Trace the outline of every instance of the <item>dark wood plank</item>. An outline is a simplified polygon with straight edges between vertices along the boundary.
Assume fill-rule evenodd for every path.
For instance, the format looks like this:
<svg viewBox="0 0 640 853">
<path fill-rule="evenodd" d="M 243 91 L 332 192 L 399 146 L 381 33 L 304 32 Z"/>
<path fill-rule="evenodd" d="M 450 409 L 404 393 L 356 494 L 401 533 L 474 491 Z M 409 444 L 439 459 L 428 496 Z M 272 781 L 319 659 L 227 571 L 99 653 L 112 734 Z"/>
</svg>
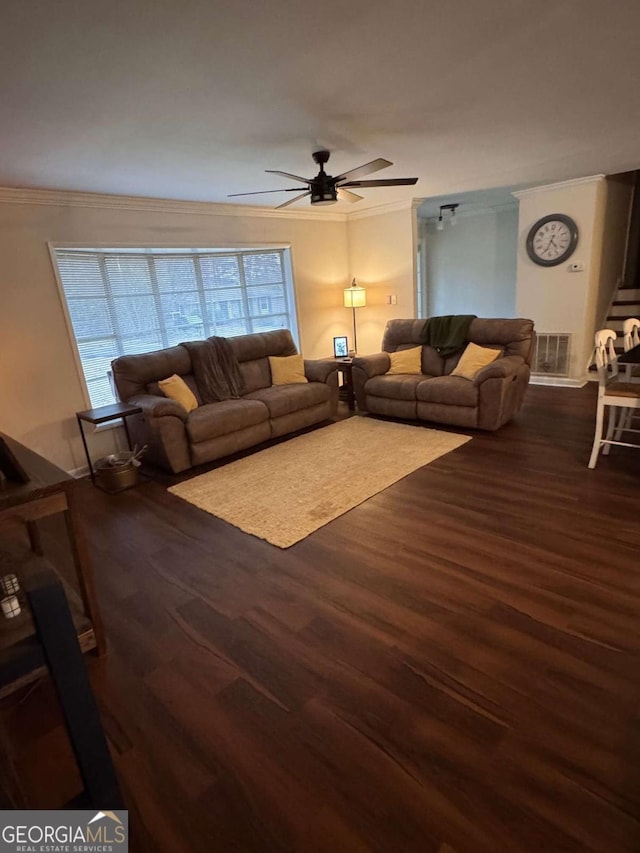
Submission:
<svg viewBox="0 0 640 853">
<path fill-rule="evenodd" d="M 114 497 L 82 485 L 81 504 L 111 654 L 90 664 L 94 690 L 131 813 L 135 849 L 184 851 L 437 851 L 443 853 L 490 851 L 636 851 L 640 846 L 640 563 L 640 453 L 619 448 L 587 470 L 595 416 L 595 386 L 575 390 L 531 387 L 521 416 L 495 434 L 477 434 L 467 445 L 405 478 L 284 552 L 184 503 L 166 492 L 166 475 Z M 24 786 L 40 807 L 55 807 L 71 788 L 53 710 L 42 705 L 44 687 L 5 711 L 19 770 L 26 768 Z M 39 780 L 52 769 L 47 754 L 55 754 L 60 779 L 46 789 Z"/>
</svg>

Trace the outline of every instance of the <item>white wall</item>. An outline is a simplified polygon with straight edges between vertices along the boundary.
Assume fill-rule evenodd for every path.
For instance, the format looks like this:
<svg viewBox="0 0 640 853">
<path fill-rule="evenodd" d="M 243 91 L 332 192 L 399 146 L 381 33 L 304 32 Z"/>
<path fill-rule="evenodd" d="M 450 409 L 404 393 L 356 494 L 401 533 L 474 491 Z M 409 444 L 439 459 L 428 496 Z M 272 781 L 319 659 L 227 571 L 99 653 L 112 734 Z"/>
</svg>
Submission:
<svg viewBox="0 0 640 853">
<path fill-rule="evenodd" d="M 137 245 L 156 244 L 204 247 L 272 244 L 291 245 L 302 353 L 309 357 L 325 357 L 332 352 L 332 335 L 346 333 L 342 294 L 349 272 L 346 223 L 343 216 L 333 218 L 255 215 L 231 212 L 219 215 L 220 206 L 149 202 L 72 194 L 0 190 L 0 255 L 2 259 L 0 287 L 0 429 L 70 471 L 86 464 L 73 413 L 88 406 L 77 369 L 47 246 L 49 241 L 67 244 Z M 92 447 L 97 455 L 113 449 L 115 430 L 92 435 Z"/>
<path fill-rule="evenodd" d="M 357 310 L 358 350 L 362 354 L 379 352 L 385 325 L 389 318 L 409 318 L 415 316 L 415 292 L 417 237 L 417 220 L 415 209 L 408 204 L 399 209 L 380 213 L 350 216 L 347 224 L 350 276 L 367 289 L 367 306 Z M 350 311 L 343 309 L 347 317 L 345 328 L 340 334 L 348 334 L 350 343 L 353 337 Z M 386 299 L 389 294 L 397 298 L 397 304 L 388 305 Z"/>
<path fill-rule="evenodd" d="M 631 181 L 625 178 L 608 180 L 601 175 L 513 193 L 520 201 L 517 284 L 517 311 L 519 315 L 533 319 L 538 332 L 567 333 L 572 334 L 572 345 L 569 378 L 577 382 L 584 381 L 593 345 L 593 335 L 602 318 L 623 268 L 626 233 L 631 197 Z M 567 262 L 551 268 L 540 267 L 531 261 L 526 252 L 526 239 L 531 226 L 540 218 L 551 213 L 563 213 L 572 217 L 578 226 L 579 238 L 576 250 Z M 569 265 L 575 262 L 585 264 L 582 272 L 569 272 Z"/>
<path fill-rule="evenodd" d="M 515 203 L 503 207 L 456 215 L 455 228 L 447 222 L 442 232 L 436 229 L 436 221 L 431 219 L 426 222 L 425 255 L 427 306 L 428 317 L 455 314 L 475 314 L 480 317 L 514 317 L 516 294 L 518 217 L 518 207 Z"/>
</svg>

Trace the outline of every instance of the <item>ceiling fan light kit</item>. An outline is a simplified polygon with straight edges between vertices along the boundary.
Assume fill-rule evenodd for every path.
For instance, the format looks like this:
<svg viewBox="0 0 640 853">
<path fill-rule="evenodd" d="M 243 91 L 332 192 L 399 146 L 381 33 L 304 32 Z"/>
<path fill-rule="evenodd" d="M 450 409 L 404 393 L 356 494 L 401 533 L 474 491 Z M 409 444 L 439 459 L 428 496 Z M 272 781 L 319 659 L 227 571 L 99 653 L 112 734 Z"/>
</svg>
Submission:
<svg viewBox="0 0 640 853">
<path fill-rule="evenodd" d="M 364 197 L 350 191 L 350 187 L 370 187 L 416 185 L 418 178 L 406 178 L 375 180 L 361 180 L 361 178 L 374 172 L 392 165 L 391 161 L 380 158 L 343 173 L 335 177 L 326 173 L 324 167 L 330 156 L 329 150 L 320 150 L 313 153 L 313 160 L 321 167 L 315 178 L 307 178 L 287 172 L 266 169 L 267 173 L 276 174 L 306 184 L 302 187 L 230 194 L 229 197 L 278 192 L 298 192 L 298 195 L 277 206 L 276 209 L 284 208 L 303 198 L 310 197 L 311 205 L 324 205 L 335 204 L 338 200 L 355 203 Z"/>
</svg>

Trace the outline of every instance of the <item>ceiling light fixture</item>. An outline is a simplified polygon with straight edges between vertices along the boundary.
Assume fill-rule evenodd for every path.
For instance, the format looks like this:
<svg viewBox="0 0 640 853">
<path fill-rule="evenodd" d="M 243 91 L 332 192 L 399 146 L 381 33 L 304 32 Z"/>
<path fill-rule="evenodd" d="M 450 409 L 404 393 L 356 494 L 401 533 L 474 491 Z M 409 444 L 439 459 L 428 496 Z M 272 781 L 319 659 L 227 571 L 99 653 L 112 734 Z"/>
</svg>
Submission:
<svg viewBox="0 0 640 853">
<path fill-rule="evenodd" d="M 459 203 L 450 203 L 439 206 L 439 215 L 436 226 L 436 230 L 441 231 L 444 229 L 444 219 L 443 212 L 449 212 L 450 214 L 449 220 L 452 227 L 456 225 L 456 210 L 459 206 Z"/>
</svg>

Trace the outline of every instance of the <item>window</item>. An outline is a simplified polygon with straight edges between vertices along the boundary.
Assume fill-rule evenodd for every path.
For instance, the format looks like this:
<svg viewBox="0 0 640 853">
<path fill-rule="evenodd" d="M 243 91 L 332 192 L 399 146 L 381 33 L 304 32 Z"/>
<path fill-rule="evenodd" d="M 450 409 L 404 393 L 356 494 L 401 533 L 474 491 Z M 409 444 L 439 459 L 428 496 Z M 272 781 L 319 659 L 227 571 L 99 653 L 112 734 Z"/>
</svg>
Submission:
<svg viewBox="0 0 640 853">
<path fill-rule="evenodd" d="M 189 250 L 109 250 L 57 248 L 54 253 L 91 403 L 95 407 L 113 402 L 114 396 L 108 374 L 111 361 L 120 355 L 146 352 L 213 335 L 227 337 L 288 327 L 297 338 L 288 249 L 274 249 L 235 251 Z"/>
</svg>

